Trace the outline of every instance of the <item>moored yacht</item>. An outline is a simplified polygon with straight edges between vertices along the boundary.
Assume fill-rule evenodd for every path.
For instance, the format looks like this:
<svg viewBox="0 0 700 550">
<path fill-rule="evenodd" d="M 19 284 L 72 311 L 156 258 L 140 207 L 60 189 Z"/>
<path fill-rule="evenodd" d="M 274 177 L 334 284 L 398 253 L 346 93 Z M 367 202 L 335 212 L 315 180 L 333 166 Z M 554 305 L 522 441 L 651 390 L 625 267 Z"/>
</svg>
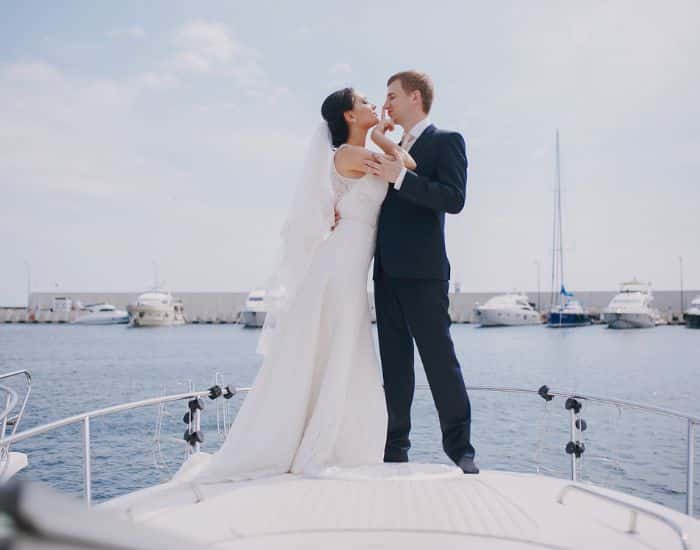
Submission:
<svg viewBox="0 0 700 550">
<path fill-rule="evenodd" d="M 640 328 L 651 328 L 659 324 L 660 314 L 653 306 L 653 297 L 650 284 L 640 283 L 637 279 L 622 284 L 619 293 L 613 298 L 604 311 L 603 319 L 609 328 L 617 329 Z"/>
<path fill-rule="evenodd" d="M 569 293 L 562 287 L 561 294 L 562 301 L 551 309 L 548 319 L 548 326 L 557 328 L 560 327 L 576 327 L 590 325 L 591 321 L 589 314 L 584 309 L 580 302 Z"/>
<path fill-rule="evenodd" d="M 73 302 L 70 298 L 57 296 L 53 298 L 50 318 L 51 322 L 66 323 L 70 321 L 73 306 Z"/>
<path fill-rule="evenodd" d="M 184 307 L 182 301 L 173 297 L 172 292 L 159 289 L 154 289 L 143 293 L 138 297 L 136 302 L 128 305 L 127 310 L 130 317 L 132 326 L 138 327 L 153 326 L 164 326 L 181 325 L 185 323 L 184 312 Z"/>
<path fill-rule="evenodd" d="M 696 329 L 700 328 L 700 294 L 694 298 L 689 307 L 685 312 L 684 317 L 687 327 Z"/>
<path fill-rule="evenodd" d="M 553 303 L 548 316 L 548 326 L 554 328 L 578 327 L 592 324 L 589 316 L 579 301 L 573 295 L 565 289 L 564 276 L 564 254 L 562 224 L 562 201 L 559 138 L 559 133 L 557 129 L 556 136 L 556 183 L 554 209 L 553 253 L 552 272 L 552 279 L 560 290 Z"/>
<path fill-rule="evenodd" d="M 475 310 L 476 322 L 483 326 L 509 326 L 532 325 L 541 324 L 542 320 L 540 315 L 529 301 L 527 295 L 514 293 L 495 296 L 482 305 L 476 304 Z"/>
<path fill-rule="evenodd" d="M 73 324 L 88 325 L 100 325 L 125 324 L 129 324 L 129 313 L 125 310 L 117 309 L 115 306 L 107 303 L 101 303 L 85 306 L 81 311 L 81 315 L 71 323 Z"/>
<path fill-rule="evenodd" d="M 263 327 L 266 315 L 265 302 L 266 291 L 261 289 L 255 289 L 248 296 L 244 308 L 240 313 L 239 322 L 246 327 L 255 328 Z"/>
</svg>

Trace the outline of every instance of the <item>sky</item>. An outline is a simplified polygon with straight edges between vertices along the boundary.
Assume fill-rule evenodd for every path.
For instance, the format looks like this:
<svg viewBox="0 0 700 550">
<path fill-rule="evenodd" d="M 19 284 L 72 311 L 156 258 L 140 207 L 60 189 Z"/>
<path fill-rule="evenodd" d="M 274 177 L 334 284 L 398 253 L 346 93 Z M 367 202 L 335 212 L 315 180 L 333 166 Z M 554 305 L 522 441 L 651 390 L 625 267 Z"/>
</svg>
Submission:
<svg viewBox="0 0 700 550">
<path fill-rule="evenodd" d="M 447 244 L 455 281 L 466 291 L 531 290 L 550 287 L 556 129 L 560 129 L 566 286 L 574 290 L 611 290 L 634 276 L 661 289 L 678 289 L 682 262 L 686 288 L 700 288 L 700 58 L 700 3 L 691 1 L 571 1 L 337 2 L 104 2 L 2 2 L 0 29 L 0 305 L 24 305 L 29 278 L 33 291 L 139 291 L 153 284 L 155 265 L 161 283 L 180 291 L 244 291 L 265 283 L 273 266 L 279 235 L 309 137 L 320 120 L 320 103 L 329 92 L 350 84 L 381 105 L 388 75 L 411 67 L 431 74 L 436 94 L 431 120 L 439 127 L 461 131 L 467 141 L 469 164 L 466 209 L 447 220 Z"/>
</svg>

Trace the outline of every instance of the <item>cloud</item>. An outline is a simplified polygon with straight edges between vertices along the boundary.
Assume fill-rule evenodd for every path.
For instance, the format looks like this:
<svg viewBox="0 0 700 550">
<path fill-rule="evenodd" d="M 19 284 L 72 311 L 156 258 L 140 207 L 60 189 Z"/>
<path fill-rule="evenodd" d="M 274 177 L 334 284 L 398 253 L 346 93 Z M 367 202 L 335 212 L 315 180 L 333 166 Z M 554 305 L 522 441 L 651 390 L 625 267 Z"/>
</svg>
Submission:
<svg viewBox="0 0 700 550">
<path fill-rule="evenodd" d="M 244 45 L 234 37 L 232 32 L 225 25 L 196 19 L 181 26 L 175 32 L 173 42 L 177 51 L 166 65 L 178 72 L 201 74 L 228 74 L 235 75 L 243 80 L 261 76 L 263 72 L 257 61 L 258 54 L 255 50 Z"/>
<path fill-rule="evenodd" d="M 112 29 L 107 34 L 109 37 L 114 39 L 123 38 L 139 39 L 145 37 L 146 33 L 142 27 L 135 25 L 132 26 Z"/>
<path fill-rule="evenodd" d="M 34 60 L 30 61 L 21 61 L 2 66 L 0 73 L 4 81 L 14 81 L 18 83 L 50 83 L 60 80 L 60 72 L 52 65 L 42 60 Z"/>
<path fill-rule="evenodd" d="M 130 102 L 133 92 L 127 84 L 109 80 L 76 80 L 68 78 L 55 66 L 43 61 L 29 61 L 0 66 L 0 117 L 3 121 L 0 131 L 0 170 L 3 174 L 3 184 L 21 190 L 36 189 L 73 195 L 80 194 L 92 196 L 109 194 L 119 187 L 120 162 L 110 134 L 125 108 Z"/>
<path fill-rule="evenodd" d="M 190 80 L 196 78 L 220 78 L 229 79 L 225 88 L 230 89 L 234 86 L 247 97 L 259 98 L 269 96 L 279 96 L 282 91 L 276 88 L 259 62 L 260 55 L 258 51 L 246 45 L 236 38 L 230 28 L 220 23 L 201 20 L 194 20 L 177 27 L 173 33 L 172 44 L 175 50 L 160 66 L 161 79 L 169 80 Z"/>
<path fill-rule="evenodd" d="M 181 49 L 194 52 L 206 59 L 212 61 L 225 62 L 229 61 L 239 46 L 224 25 L 199 20 L 190 22 L 182 26 L 176 31 L 175 40 L 176 45 Z"/>
<path fill-rule="evenodd" d="M 92 200 L 107 196 L 128 198 L 139 188 L 144 194 L 180 186 L 186 189 L 197 172 L 214 175 L 217 169 L 230 170 L 235 162 L 231 149 L 242 151 L 238 163 L 256 156 L 246 144 L 252 129 L 265 135 L 275 116 L 288 116 L 286 105 L 294 101 L 291 90 L 283 84 L 272 81 L 257 61 L 258 53 L 241 43 L 225 25 L 196 19 L 173 29 L 170 52 L 141 72 L 108 78 L 62 70 L 60 66 L 42 59 L 22 60 L 0 65 L 0 169 L 5 189 L 30 189 Z M 258 141 L 252 147 L 269 156 L 269 145 Z M 201 75 L 206 75 L 208 81 L 200 82 Z"/>
<path fill-rule="evenodd" d="M 141 275 L 124 264 L 148 265 L 154 256 L 180 275 L 179 286 L 197 287 L 202 279 L 180 263 L 183 251 L 219 266 L 208 288 L 226 288 L 231 284 L 251 287 L 268 270 L 290 189 L 289 172 L 296 166 L 304 145 L 297 132 L 307 131 L 296 119 L 299 109 L 288 109 L 295 101 L 287 85 L 270 79 L 257 61 L 257 55 L 222 26 L 197 23 L 175 28 L 169 50 L 138 72 L 106 75 L 103 71 L 67 69 L 42 57 L 0 64 L 0 250 L 9 263 L 16 266 L 28 249 L 33 267 L 70 286 L 89 288 L 93 285 L 139 286 Z M 200 60 L 202 73 L 169 65 L 174 56 L 188 53 Z M 23 285 L 11 281 L 1 290 L 3 301 L 22 302 Z M 72 258 L 90 259 L 87 271 L 76 272 Z M 116 257 L 120 259 L 109 277 L 103 277 L 100 271 Z M 252 231 L 255 235 L 241 241 L 231 237 Z M 256 257 L 241 268 L 238 257 Z M 17 234 L 19 224 L 26 228 Z"/>
</svg>

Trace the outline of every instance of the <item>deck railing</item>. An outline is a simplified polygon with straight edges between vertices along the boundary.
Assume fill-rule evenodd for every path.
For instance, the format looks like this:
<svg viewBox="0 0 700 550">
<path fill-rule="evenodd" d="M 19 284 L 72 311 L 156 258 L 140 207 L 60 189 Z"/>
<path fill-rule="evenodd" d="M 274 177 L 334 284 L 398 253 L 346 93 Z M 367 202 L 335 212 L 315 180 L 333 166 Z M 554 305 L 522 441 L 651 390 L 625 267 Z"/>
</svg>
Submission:
<svg viewBox="0 0 700 550">
<path fill-rule="evenodd" d="M 0 396 L 4 396 L 4 407 L 0 413 L 0 443 L 5 439 L 8 426 L 11 426 L 10 436 L 16 435 L 21 420 L 22 420 L 31 391 L 31 375 L 29 371 L 23 369 L 2 374 L 0 374 L 0 380 L 8 380 L 14 378 L 23 378 L 26 385 L 19 409 L 16 414 L 12 414 L 20 401 L 19 393 L 14 388 L 3 383 L 0 383 Z M 3 477 L 9 465 L 9 451 L 10 445 L 0 444 L 0 480 Z"/>
<path fill-rule="evenodd" d="M 91 483 L 91 444 L 90 425 L 91 419 L 145 407 L 180 401 L 188 401 L 188 429 L 186 433 L 186 440 L 192 453 L 200 452 L 201 434 L 201 412 L 203 408 L 201 399 L 207 396 L 211 399 L 230 398 L 239 393 L 249 392 L 250 387 L 241 387 L 216 385 L 206 390 L 194 391 L 151 398 L 94 410 L 59 420 L 16 433 L 16 424 L 11 436 L 0 438 L 0 449 L 5 455 L 11 445 L 69 425 L 82 424 L 84 497 L 89 506 L 92 500 Z M 665 408 L 646 405 L 636 402 L 578 393 L 552 391 L 545 385 L 536 390 L 527 388 L 487 386 L 467 386 L 468 391 L 476 391 L 525 394 L 537 396 L 547 401 L 557 398 L 565 398 L 565 408 L 570 413 L 570 441 L 567 445 L 566 452 L 571 455 L 571 464 L 570 475 L 572 481 L 578 481 L 578 462 L 583 452 L 583 447 L 580 443 L 585 424 L 579 415 L 583 402 L 595 403 L 637 410 L 678 419 L 686 423 L 687 430 L 686 477 L 686 514 L 693 516 L 695 465 L 696 447 L 695 443 L 696 426 L 700 424 L 700 417 Z M 8 401 L 1 419 L 5 423 L 9 409 Z M 17 399 L 16 392 L 6 387 L 9 396 L 14 394 L 13 399 Z M 428 390 L 428 385 L 416 385 L 417 390 Z M 25 399 L 19 417 L 24 411 Z M 25 373 L 30 381 L 29 373 Z"/>
</svg>

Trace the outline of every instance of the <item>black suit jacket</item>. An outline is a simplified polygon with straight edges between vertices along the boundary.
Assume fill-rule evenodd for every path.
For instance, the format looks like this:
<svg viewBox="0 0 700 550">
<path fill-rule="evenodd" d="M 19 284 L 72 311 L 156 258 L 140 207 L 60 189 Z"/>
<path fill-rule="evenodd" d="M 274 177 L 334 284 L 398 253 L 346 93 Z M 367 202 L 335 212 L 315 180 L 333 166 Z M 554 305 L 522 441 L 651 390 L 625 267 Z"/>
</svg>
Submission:
<svg viewBox="0 0 700 550">
<path fill-rule="evenodd" d="M 401 278 L 450 280 L 450 265 L 446 253 L 444 229 L 446 213 L 456 214 L 463 209 L 466 197 L 467 165 L 465 141 L 459 133 L 441 130 L 431 124 L 423 132 L 410 150 L 411 156 L 415 159 L 417 166 L 415 171 L 407 171 L 400 190 L 390 189 L 382 206 L 378 223 L 376 248 L 374 260 L 374 277 L 376 280 L 382 271 L 391 277 Z"/>
</svg>

